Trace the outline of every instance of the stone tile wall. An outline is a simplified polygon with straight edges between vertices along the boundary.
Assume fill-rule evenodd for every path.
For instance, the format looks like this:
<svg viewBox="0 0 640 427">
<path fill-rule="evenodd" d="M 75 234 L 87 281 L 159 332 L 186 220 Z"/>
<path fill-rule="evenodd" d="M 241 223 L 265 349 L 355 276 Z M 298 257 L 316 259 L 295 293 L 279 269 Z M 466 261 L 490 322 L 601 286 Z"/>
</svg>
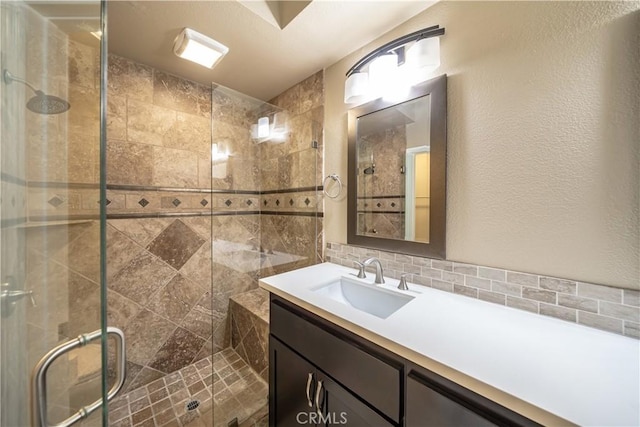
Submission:
<svg viewBox="0 0 640 427">
<path fill-rule="evenodd" d="M 271 111 L 272 106 L 222 86 L 216 86 L 212 91 L 213 112 L 211 142 L 217 154 L 211 169 L 213 211 L 220 214 L 212 217 L 212 265 L 213 276 L 212 303 L 214 312 L 213 321 L 214 334 L 213 345 L 214 351 L 221 350 L 231 345 L 231 334 L 229 312 L 230 300 L 233 296 L 256 288 L 262 265 L 260 213 L 260 147 L 251 138 L 251 126 L 257 122 L 259 116 L 265 111 Z"/>
<path fill-rule="evenodd" d="M 141 186 L 155 188 L 172 188 L 176 190 L 211 188 L 211 87 L 198 84 L 114 55 L 109 55 L 109 72 L 107 124 L 107 179 L 109 186 L 120 186 L 121 193 L 127 191 L 126 186 Z"/>
<path fill-rule="evenodd" d="M 378 132 L 360 136 L 358 143 L 358 166 L 360 174 L 358 182 L 358 194 L 365 196 L 404 196 L 405 178 L 400 171 L 405 162 L 404 156 L 407 146 L 406 126 L 402 125 L 394 128 L 388 128 Z M 364 170 L 368 168 L 375 164 L 374 174 L 364 174 Z"/>
<path fill-rule="evenodd" d="M 640 291 L 613 287 L 533 274 L 443 260 L 437 260 L 329 242 L 325 254 L 326 260 L 349 267 L 353 267 L 353 261 L 372 256 L 379 258 L 387 276 L 398 278 L 401 273 L 407 273 L 407 281 L 474 298 L 572 322 L 635 338 L 640 338 Z"/>
<path fill-rule="evenodd" d="M 127 338 L 127 362 L 128 376 L 124 390 L 132 390 L 203 359 L 212 354 L 214 329 L 211 284 L 211 212 L 217 201 L 211 194 L 211 88 L 111 54 L 109 58 L 107 171 L 108 247 L 118 248 L 114 255 L 108 256 L 107 278 L 108 288 L 108 323 L 123 329 Z"/>
<path fill-rule="evenodd" d="M 256 288 L 259 276 L 315 263 L 315 245 L 321 232 L 321 220 L 316 220 L 316 209 L 323 203 L 314 191 L 321 176 L 322 150 L 311 147 L 312 134 L 322 135 L 322 73 L 313 76 L 278 97 L 275 107 L 218 85 L 211 88 L 193 83 L 141 64 L 112 55 L 109 59 L 108 162 L 108 207 L 109 229 L 128 248 L 120 259 L 109 259 L 110 322 L 124 328 L 129 340 L 130 390 L 230 345 L 229 301 L 231 297 Z M 251 127 L 260 116 L 278 111 L 285 107 L 290 132 L 284 144 L 256 143 L 251 137 Z M 79 207 L 90 206 L 97 201 L 84 201 L 81 193 Z M 70 196 L 59 189 L 58 198 L 68 200 Z M 56 206 L 44 206 L 45 210 L 54 211 Z"/>
<path fill-rule="evenodd" d="M 269 293 L 261 289 L 256 289 L 251 291 L 233 296 L 230 301 L 231 346 L 246 363 L 268 383 L 268 365 L 269 355 L 268 351 L 269 333 Z"/>
<path fill-rule="evenodd" d="M 400 172 L 405 162 L 404 155 L 407 144 L 406 126 L 403 125 L 361 136 L 358 142 L 358 228 L 358 234 L 385 238 L 402 239 L 405 233 L 404 216 L 405 175 Z M 365 170 L 375 165 L 374 174 L 364 174 Z"/>
<path fill-rule="evenodd" d="M 290 254 L 293 262 L 280 264 L 272 263 L 263 271 L 263 276 L 275 274 L 310 265 L 320 262 L 317 253 L 322 253 L 322 225 L 323 197 L 321 189 L 323 178 L 324 76 L 323 71 L 319 71 L 271 100 L 272 104 L 287 111 L 288 115 L 287 121 L 290 133 L 286 141 L 281 144 L 264 143 L 260 145 L 261 173 L 262 191 L 261 196 L 261 239 L 264 250 Z"/>
<path fill-rule="evenodd" d="M 308 249 L 316 240 L 315 216 L 298 217 L 314 214 L 319 202 L 314 190 L 315 178 L 295 172 L 301 164 L 305 171 L 318 160 L 317 149 L 298 150 L 294 145 L 302 133 L 311 133 L 310 107 L 288 114 L 290 129 L 288 141 L 279 145 L 257 144 L 251 138 L 250 128 L 260 116 L 280 109 L 220 86 L 208 87 L 196 84 L 120 57 L 110 56 L 109 69 L 108 215 L 110 230 L 129 247 L 122 261 L 109 259 L 110 323 L 122 326 L 130 341 L 129 361 L 131 378 L 128 389 L 137 387 L 184 366 L 209 352 L 216 352 L 229 346 L 231 338 L 228 315 L 230 297 L 256 288 L 260 274 L 270 274 L 274 268 L 293 268 L 311 263 L 316 254 Z M 262 194 L 263 175 L 261 165 L 266 147 L 274 147 L 276 163 L 287 165 L 287 185 L 282 187 L 279 173 L 275 193 Z M 292 231 L 305 237 L 292 244 L 279 235 L 292 239 Z M 303 97 L 300 87 L 307 88 L 307 83 L 290 90 Z M 273 212 L 273 220 L 263 220 L 263 212 Z M 260 235 L 263 228 L 273 231 L 270 236 Z M 217 157 L 211 158 L 212 144 Z M 294 191 L 280 193 L 283 187 Z M 60 199 L 67 197 L 60 189 Z M 288 220 L 281 224 L 280 215 Z M 56 207 L 44 206 L 50 211 Z"/>
<path fill-rule="evenodd" d="M 159 218 L 115 219 L 109 220 L 107 242 L 113 250 L 108 260 L 108 324 L 123 329 L 127 340 L 127 380 L 124 391 L 137 388 L 210 355 L 212 351 L 212 326 L 210 254 L 210 217 L 185 217 L 181 218 Z"/>
</svg>

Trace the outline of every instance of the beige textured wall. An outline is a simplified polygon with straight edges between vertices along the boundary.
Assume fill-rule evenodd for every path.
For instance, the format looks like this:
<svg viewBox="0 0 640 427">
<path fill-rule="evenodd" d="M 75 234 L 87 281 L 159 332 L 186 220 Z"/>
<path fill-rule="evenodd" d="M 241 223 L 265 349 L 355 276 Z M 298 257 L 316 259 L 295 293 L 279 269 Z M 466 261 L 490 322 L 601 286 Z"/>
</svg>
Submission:
<svg viewBox="0 0 640 427">
<path fill-rule="evenodd" d="M 356 60 L 374 48 L 398 36 L 435 24 L 446 27 L 446 34 L 441 38 L 441 72 L 448 75 L 447 259 L 636 289 L 640 288 L 639 173 L 640 168 L 639 87 L 640 2 L 446 2 L 439 3 L 326 69 L 326 148 L 325 173 L 338 173 L 347 180 L 347 107 L 342 102 L 345 72 Z M 328 242 L 346 242 L 346 198 L 326 201 L 325 231 Z"/>
</svg>

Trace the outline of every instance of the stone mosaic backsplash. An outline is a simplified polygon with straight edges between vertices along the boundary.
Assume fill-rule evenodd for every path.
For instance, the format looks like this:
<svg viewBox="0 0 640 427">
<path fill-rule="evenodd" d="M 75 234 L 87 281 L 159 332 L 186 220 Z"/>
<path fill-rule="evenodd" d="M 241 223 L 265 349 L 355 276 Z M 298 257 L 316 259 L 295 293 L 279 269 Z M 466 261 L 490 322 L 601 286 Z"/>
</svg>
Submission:
<svg viewBox="0 0 640 427">
<path fill-rule="evenodd" d="M 349 267 L 353 267 L 353 261 L 361 261 L 366 257 L 376 257 L 380 259 L 386 276 L 398 279 L 402 273 L 407 273 L 408 282 L 417 284 L 547 316 L 553 317 L 591 327 L 635 338 L 640 338 L 640 291 L 613 287 L 558 278 L 444 260 L 437 260 L 328 242 L 324 260 Z"/>
</svg>

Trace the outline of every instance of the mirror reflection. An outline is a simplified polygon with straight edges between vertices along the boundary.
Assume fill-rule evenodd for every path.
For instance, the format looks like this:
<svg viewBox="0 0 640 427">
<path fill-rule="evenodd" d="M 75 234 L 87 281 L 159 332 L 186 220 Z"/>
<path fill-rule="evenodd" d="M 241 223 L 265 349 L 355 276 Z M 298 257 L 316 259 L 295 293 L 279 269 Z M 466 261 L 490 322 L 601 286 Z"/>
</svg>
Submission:
<svg viewBox="0 0 640 427">
<path fill-rule="evenodd" d="M 431 158 L 430 129 L 430 95 L 426 95 L 357 118 L 356 152 L 357 166 L 357 235 L 411 241 L 426 243 L 430 243 L 430 180 Z"/>
</svg>

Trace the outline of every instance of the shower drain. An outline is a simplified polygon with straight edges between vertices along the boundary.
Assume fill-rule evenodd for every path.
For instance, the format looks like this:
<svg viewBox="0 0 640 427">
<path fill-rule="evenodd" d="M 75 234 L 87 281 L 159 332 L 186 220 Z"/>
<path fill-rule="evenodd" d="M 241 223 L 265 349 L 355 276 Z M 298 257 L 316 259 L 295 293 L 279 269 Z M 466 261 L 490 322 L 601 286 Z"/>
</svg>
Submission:
<svg viewBox="0 0 640 427">
<path fill-rule="evenodd" d="M 200 401 L 198 400 L 192 400 L 187 403 L 186 408 L 188 411 L 192 411 L 199 407 L 200 403 Z"/>
</svg>

